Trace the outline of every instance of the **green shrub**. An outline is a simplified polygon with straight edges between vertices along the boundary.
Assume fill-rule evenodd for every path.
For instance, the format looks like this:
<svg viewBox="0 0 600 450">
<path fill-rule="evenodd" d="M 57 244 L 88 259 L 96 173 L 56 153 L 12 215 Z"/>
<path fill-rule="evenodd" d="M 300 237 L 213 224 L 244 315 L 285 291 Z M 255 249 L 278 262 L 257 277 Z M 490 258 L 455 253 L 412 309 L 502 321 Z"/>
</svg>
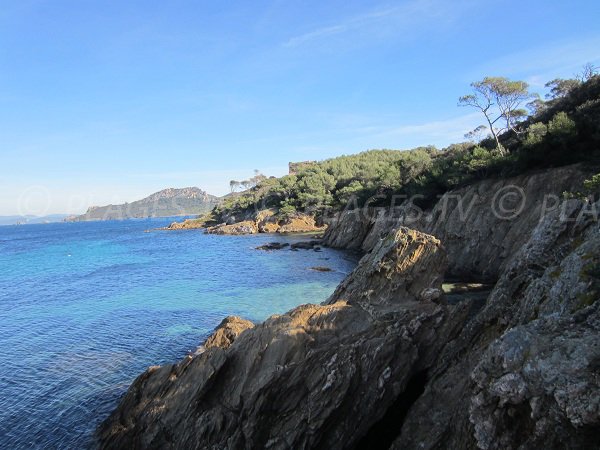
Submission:
<svg viewBox="0 0 600 450">
<path fill-rule="evenodd" d="M 282 203 L 282 204 L 279 210 L 279 213 L 282 217 L 287 218 L 295 215 L 297 212 L 296 208 L 294 206 L 287 203 Z"/>
<path fill-rule="evenodd" d="M 544 139 L 548 132 L 548 126 L 541 122 L 537 122 L 529 126 L 527 129 L 526 140 L 525 138 L 524 145 L 527 147 L 531 147 L 535 145 L 540 144 Z"/>
<path fill-rule="evenodd" d="M 568 116 L 565 112 L 561 111 L 556 114 L 550 121 L 548 124 L 548 133 L 551 135 L 560 137 L 572 135 L 576 133 L 576 125 L 574 121 L 568 117 Z"/>
<path fill-rule="evenodd" d="M 600 191 L 600 173 L 591 177 L 591 179 L 585 180 L 583 183 L 584 189 L 589 193 L 595 193 L 599 191 Z"/>
</svg>

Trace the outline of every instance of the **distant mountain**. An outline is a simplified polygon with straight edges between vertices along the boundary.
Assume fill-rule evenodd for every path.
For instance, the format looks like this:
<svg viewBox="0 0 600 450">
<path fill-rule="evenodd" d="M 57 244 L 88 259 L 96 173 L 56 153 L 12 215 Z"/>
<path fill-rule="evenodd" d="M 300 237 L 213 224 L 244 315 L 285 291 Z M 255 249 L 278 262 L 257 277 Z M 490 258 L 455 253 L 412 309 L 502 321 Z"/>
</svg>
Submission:
<svg viewBox="0 0 600 450">
<path fill-rule="evenodd" d="M 179 189 L 169 188 L 155 193 L 143 199 L 134 202 L 117 205 L 97 206 L 90 207 L 84 215 L 68 217 L 68 221 L 115 220 L 133 218 L 164 217 L 172 216 L 195 215 L 203 214 L 210 211 L 213 207 L 219 203 L 219 198 L 209 194 L 196 187 L 188 187 Z"/>
<path fill-rule="evenodd" d="M 58 222 L 62 222 L 62 221 L 69 216 L 65 214 L 52 214 L 54 215 L 40 216 L 33 216 L 29 215 L 25 216 L 0 216 L 0 225 L 34 224 L 38 224 Z"/>
</svg>

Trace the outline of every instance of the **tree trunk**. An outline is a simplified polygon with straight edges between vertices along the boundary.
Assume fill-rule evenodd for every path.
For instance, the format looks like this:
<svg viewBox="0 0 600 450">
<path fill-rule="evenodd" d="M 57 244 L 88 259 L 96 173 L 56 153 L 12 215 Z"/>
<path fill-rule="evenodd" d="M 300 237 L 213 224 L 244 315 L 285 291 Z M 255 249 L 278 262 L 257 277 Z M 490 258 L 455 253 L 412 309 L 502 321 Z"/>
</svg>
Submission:
<svg viewBox="0 0 600 450">
<path fill-rule="evenodd" d="M 499 141 L 498 135 L 497 134 L 494 129 L 493 124 L 488 115 L 485 111 L 484 114 L 489 125 L 490 132 L 491 132 L 495 140 L 497 147 L 498 150 L 503 157 L 506 153 L 505 149 L 502 146 Z"/>
</svg>

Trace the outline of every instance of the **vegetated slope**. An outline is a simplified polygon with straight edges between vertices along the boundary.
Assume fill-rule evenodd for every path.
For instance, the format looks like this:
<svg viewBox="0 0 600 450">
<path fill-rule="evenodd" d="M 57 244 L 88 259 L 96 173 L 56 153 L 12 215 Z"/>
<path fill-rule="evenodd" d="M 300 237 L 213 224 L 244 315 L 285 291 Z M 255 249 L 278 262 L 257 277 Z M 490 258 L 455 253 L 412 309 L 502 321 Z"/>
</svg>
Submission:
<svg viewBox="0 0 600 450">
<path fill-rule="evenodd" d="M 499 136 L 505 151 L 499 153 L 492 139 L 454 144 L 442 150 L 429 146 L 404 151 L 390 150 L 376 150 L 300 165 L 291 174 L 278 178 L 265 179 L 252 189 L 226 199 L 211 213 L 215 223 L 227 222 L 230 217 L 248 217 L 248 213 L 267 208 L 276 208 L 282 216 L 292 215 L 299 211 L 325 217 L 333 211 L 362 207 L 367 201 L 374 206 L 389 205 L 403 196 L 420 206 L 430 207 L 447 191 L 487 178 L 504 178 L 545 168 L 584 162 L 592 171 L 600 166 L 600 76 L 595 75 L 584 83 L 579 83 L 567 93 L 543 104 L 538 111 L 516 126 L 516 132 L 509 130 Z"/>
<path fill-rule="evenodd" d="M 196 187 L 189 187 L 180 189 L 170 188 L 155 193 L 143 199 L 134 202 L 117 205 L 97 206 L 90 207 L 85 214 L 71 218 L 72 221 L 104 220 L 120 220 L 130 218 L 163 217 L 182 215 L 194 215 L 205 214 L 214 208 L 219 202 L 219 198 L 211 195 Z"/>
</svg>

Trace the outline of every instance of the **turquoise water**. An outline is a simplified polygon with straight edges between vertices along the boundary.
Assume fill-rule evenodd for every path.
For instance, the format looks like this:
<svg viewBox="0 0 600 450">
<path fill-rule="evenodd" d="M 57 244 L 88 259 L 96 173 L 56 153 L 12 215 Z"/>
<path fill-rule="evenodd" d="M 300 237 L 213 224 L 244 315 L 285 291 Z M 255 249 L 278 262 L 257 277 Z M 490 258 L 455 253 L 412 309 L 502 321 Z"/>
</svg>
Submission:
<svg viewBox="0 0 600 450">
<path fill-rule="evenodd" d="M 134 378 L 150 365 L 174 362 L 196 348 L 224 316 L 235 314 L 258 322 L 275 313 L 282 313 L 299 304 L 323 301 L 356 263 L 356 258 L 328 248 L 321 252 L 283 250 L 270 252 L 256 251 L 254 247 L 273 240 L 291 242 L 303 239 L 299 237 L 247 236 L 209 236 L 197 231 L 143 232 L 168 224 L 170 219 L 116 222 L 69 223 L 0 227 L 0 448 L 85 448 L 93 444 L 93 433 L 99 422 L 109 414 Z M 329 266 L 333 272 L 311 271 L 311 266 Z"/>
</svg>

